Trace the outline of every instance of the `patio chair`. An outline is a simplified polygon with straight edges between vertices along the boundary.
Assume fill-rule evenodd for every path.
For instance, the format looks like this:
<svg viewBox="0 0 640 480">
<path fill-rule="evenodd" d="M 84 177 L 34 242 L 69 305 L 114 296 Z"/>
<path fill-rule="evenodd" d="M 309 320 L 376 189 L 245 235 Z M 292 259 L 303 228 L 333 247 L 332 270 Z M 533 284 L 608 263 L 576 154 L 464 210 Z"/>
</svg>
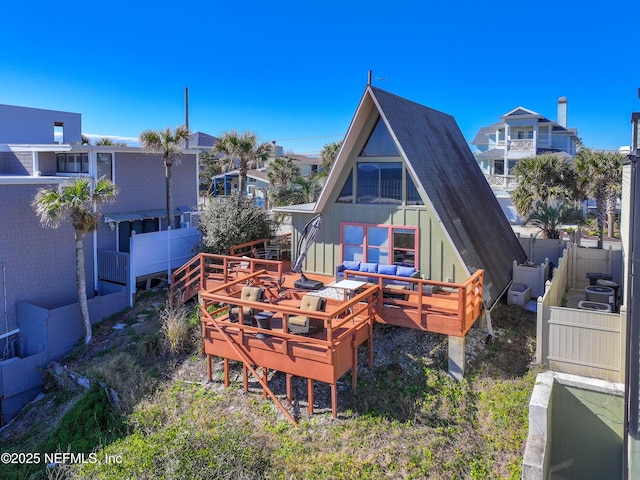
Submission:
<svg viewBox="0 0 640 480">
<path fill-rule="evenodd" d="M 229 318 L 231 322 L 237 322 L 241 311 L 242 311 L 244 318 L 244 323 L 254 323 L 255 315 L 259 310 L 252 307 L 244 306 L 239 306 L 229 305 Z M 260 302 L 264 301 L 264 290 L 259 287 L 254 287 L 246 286 L 242 287 L 240 299 L 248 301 Z"/>
<path fill-rule="evenodd" d="M 266 249 L 260 250 L 258 250 L 254 245 L 251 250 L 253 259 L 254 258 L 261 259 L 268 259 L 267 257 L 267 253 Z"/>
<path fill-rule="evenodd" d="M 321 319 L 315 319 L 305 315 L 297 315 L 288 317 L 288 328 L 290 333 L 299 334 L 312 334 L 324 329 L 324 321 Z M 326 299 L 320 296 L 304 295 L 301 302 L 300 310 L 309 311 L 324 311 L 325 307 Z"/>
</svg>

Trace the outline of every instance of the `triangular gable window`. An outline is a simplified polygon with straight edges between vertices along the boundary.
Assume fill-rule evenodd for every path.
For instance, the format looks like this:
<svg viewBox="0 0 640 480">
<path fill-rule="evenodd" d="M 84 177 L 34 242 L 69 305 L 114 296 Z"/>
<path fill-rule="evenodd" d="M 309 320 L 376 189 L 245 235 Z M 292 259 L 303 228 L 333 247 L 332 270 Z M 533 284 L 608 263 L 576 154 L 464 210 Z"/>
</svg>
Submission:
<svg viewBox="0 0 640 480">
<path fill-rule="evenodd" d="M 353 172 L 351 171 L 337 200 L 337 203 L 353 203 Z"/>
<path fill-rule="evenodd" d="M 519 108 L 508 114 L 508 116 L 530 115 L 534 114 L 534 112 L 528 111 L 524 109 Z"/>
<path fill-rule="evenodd" d="M 381 118 L 379 118 L 365 146 L 360 154 L 360 157 L 395 157 L 400 156 L 394 141 Z"/>
</svg>

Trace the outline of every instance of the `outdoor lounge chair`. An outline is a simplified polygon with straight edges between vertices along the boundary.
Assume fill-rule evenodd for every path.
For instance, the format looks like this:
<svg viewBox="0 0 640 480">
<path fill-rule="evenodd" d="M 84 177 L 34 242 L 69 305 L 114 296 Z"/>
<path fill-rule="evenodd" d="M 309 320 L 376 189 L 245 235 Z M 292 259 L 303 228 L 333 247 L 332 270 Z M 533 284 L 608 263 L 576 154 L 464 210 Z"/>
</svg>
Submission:
<svg viewBox="0 0 640 480">
<path fill-rule="evenodd" d="M 315 319 L 305 315 L 297 315 L 288 317 L 288 328 L 290 333 L 299 334 L 312 334 L 324 329 L 324 321 L 321 319 Z M 325 300 L 323 297 L 310 295 L 303 295 L 301 303 L 300 310 L 309 311 L 324 311 L 325 305 Z"/>
<path fill-rule="evenodd" d="M 254 323 L 255 315 L 259 310 L 252 307 L 244 306 L 239 306 L 229 305 L 229 318 L 231 322 L 238 322 L 238 318 L 240 314 L 241 308 L 244 318 L 244 323 Z M 264 301 L 264 292 L 263 288 L 246 286 L 242 287 L 240 299 L 249 301 L 260 302 Z"/>
</svg>

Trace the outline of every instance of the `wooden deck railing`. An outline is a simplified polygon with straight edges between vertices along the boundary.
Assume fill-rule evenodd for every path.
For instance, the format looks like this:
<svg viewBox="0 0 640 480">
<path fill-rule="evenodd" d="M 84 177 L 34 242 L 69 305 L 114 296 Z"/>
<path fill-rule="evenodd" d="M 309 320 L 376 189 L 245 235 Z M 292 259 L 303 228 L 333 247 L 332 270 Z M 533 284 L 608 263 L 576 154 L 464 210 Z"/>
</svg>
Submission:
<svg viewBox="0 0 640 480">
<path fill-rule="evenodd" d="M 407 284 L 404 290 L 397 290 L 389 287 L 392 281 L 397 281 L 399 277 L 386 275 L 345 270 L 345 280 L 352 276 L 366 276 L 370 283 L 375 283 L 383 294 L 377 298 L 378 322 L 410 327 L 412 323 L 428 331 L 456 336 L 464 336 L 482 312 L 484 270 L 478 270 L 463 283 L 450 283 L 414 278 L 401 278 Z"/>
<path fill-rule="evenodd" d="M 207 289 L 207 282 L 227 283 L 239 277 L 252 274 L 260 270 L 268 270 L 268 274 L 276 277 L 277 282 L 281 281 L 283 274 L 282 262 L 271 260 L 248 258 L 242 258 L 202 253 L 195 256 L 187 263 L 175 271 L 171 276 L 170 295 L 171 302 L 175 306 L 181 305 L 193 297 L 199 292 Z"/>
<path fill-rule="evenodd" d="M 271 272 L 258 266 L 266 264 L 266 260 L 201 255 L 179 273 L 185 284 L 199 282 L 201 317 L 207 363 L 208 377 L 212 380 L 212 357 L 223 357 L 225 385 L 229 382 L 229 360 L 239 361 L 243 363 L 245 389 L 248 389 L 248 372 L 257 377 L 265 396 L 270 395 L 294 425 L 295 421 L 271 391 L 266 380 L 269 369 L 285 372 L 287 381 L 287 399 L 291 402 L 291 378 L 296 375 L 308 380 L 309 413 L 313 413 L 313 379 L 331 385 L 333 416 L 337 415 L 337 382 L 348 370 L 352 370 L 352 379 L 355 389 L 357 378 L 357 347 L 367 341 L 369 346 L 369 363 L 373 362 L 373 321 L 457 336 L 464 336 L 482 312 L 483 271 L 479 270 L 461 284 L 408 278 L 409 289 L 396 289 L 388 287 L 389 281 L 397 281 L 398 277 L 379 274 L 367 274 L 370 282 L 350 297 L 335 298 L 329 293 L 278 287 L 274 293 L 270 291 L 273 286 Z M 271 328 L 251 324 L 241 312 L 237 321 L 233 322 L 228 318 L 229 305 L 249 307 L 257 310 L 271 312 Z M 306 315 L 323 322 L 323 330 L 317 334 L 305 336 L 289 333 L 288 322 L 291 315 Z M 228 271 L 233 261 L 249 261 L 251 265 L 244 274 L 207 284 L 201 275 L 213 266 Z M 303 295 L 321 295 L 327 297 L 327 308 L 323 311 L 302 311 L 299 307 Z M 268 294 L 266 303 L 240 299 L 242 287 L 248 284 L 264 288 Z M 362 277 L 362 272 L 345 271 L 345 279 L 356 274 Z M 207 264 L 210 258 L 215 259 L 219 264 Z M 261 368 L 262 376 L 258 375 L 257 367 Z"/>
<path fill-rule="evenodd" d="M 270 243 L 270 239 L 261 239 L 257 240 L 240 244 L 234 246 L 229 249 L 229 256 L 239 256 L 246 255 L 250 256 L 253 248 L 264 250 L 269 243 Z"/>
<path fill-rule="evenodd" d="M 286 373 L 288 381 L 291 376 L 298 376 L 331 384 L 333 416 L 337 416 L 337 380 L 351 368 L 354 390 L 357 382 L 357 346 L 369 340 L 371 346 L 372 326 L 375 315 L 375 297 L 379 289 L 373 284 L 346 301 L 333 303 L 323 312 L 298 309 L 299 300 L 309 291 L 288 290 L 284 296 L 269 303 L 248 301 L 239 298 L 242 287 L 248 279 L 259 287 L 265 271 L 258 271 L 244 278 L 235 280 L 200 294 L 205 351 L 208 356 L 208 376 L 212 375 L 211 356 L 220 356 L 227 359 L 242 361 L 246 369 L 258 378 L 266 394 L 275 398 L 268 386 L 260 377 L 252 366 L 258 365 L 265 369 L 273 369 Z M 230 322 L 228 316 L 228 305 L 244 306 L 272 312 L 277 322 L 269 330 L 248 324 L 241 313 L 237 323 Z M 302 336 L 288 332 L 288 318 L 293 315 L 307 315 L 324 322 L 323 333 L 313 336 Z M 291 422 L 296 424 L 280 403 L 276 402 Z M 370 347 L 369 364 L 373 362 L 372 351 Z M 287 397 L 290 402 L 291 390 L 287 387 Z M 258 334 L 267 335 L 267 339 L 259 339 Z M 314 405 L 311 399 L 309 407 L 311 413 Z"/>
</svg>

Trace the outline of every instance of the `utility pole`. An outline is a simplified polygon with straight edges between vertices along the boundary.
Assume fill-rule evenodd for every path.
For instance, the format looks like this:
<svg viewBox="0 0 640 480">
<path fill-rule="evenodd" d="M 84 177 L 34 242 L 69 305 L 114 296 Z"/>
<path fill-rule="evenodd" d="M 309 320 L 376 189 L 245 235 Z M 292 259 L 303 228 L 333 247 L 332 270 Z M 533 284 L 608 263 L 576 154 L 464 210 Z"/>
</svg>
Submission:
<svg viewBox="0 0 640 480">
<path fill-rule="evenodd" d="M 185 126 L 188 131 L 189 131 L 189 96 L 188 87 L 185 87 Z M 188 139 L 187 137 L 185 146 L 187 150 L 189 147 L 189 137 Z"/>
</svg>

